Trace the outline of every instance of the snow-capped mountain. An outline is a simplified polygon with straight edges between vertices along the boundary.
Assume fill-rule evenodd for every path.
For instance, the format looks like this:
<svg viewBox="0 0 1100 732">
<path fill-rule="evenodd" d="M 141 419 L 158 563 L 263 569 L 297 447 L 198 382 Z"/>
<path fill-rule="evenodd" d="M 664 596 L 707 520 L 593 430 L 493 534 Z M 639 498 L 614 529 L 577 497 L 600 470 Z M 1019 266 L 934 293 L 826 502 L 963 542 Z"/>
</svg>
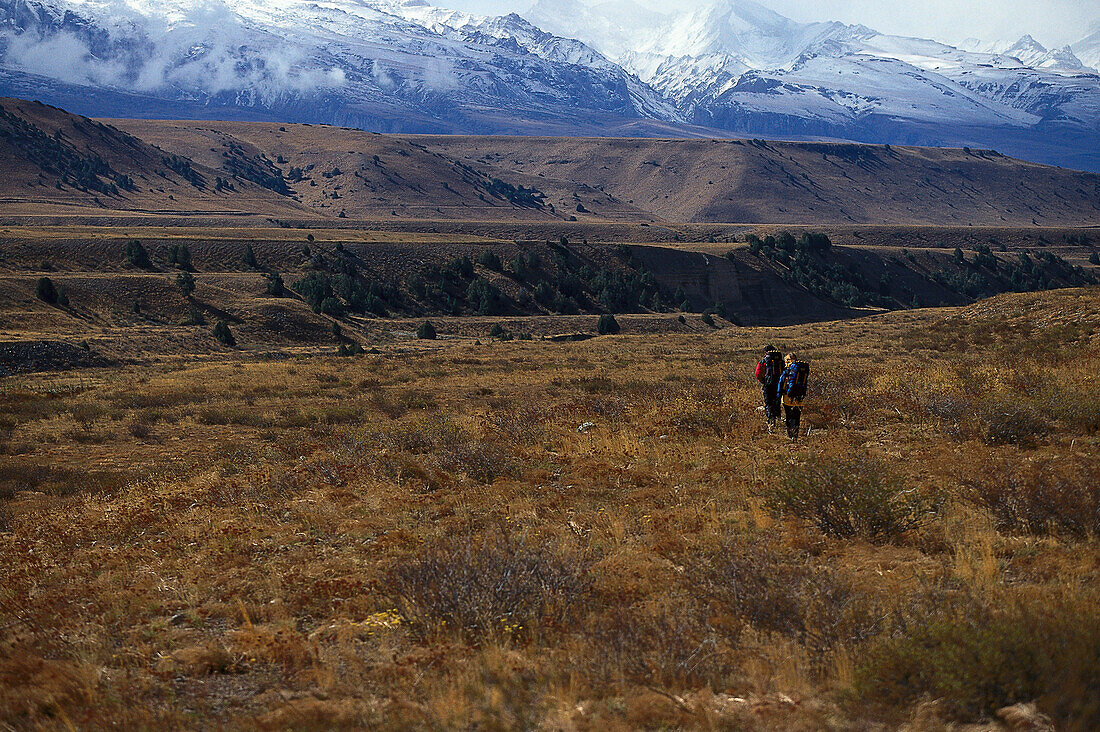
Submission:
<svg viewBox="0 0 1100 732">
<path fill-rule="evenodd" d="M 1100 27 L 1072 48 L 1048 50 L 1028 35 L 1010 44 L 967 43 L 955 47 L 934 41 L 886 35 L 864 26 L 836 22 L 796 23 L 751 0 L 726 0 L 680 13 L 656 13 L 630 0 L 539 0 L 525 16 L 484 17 L 431 5 L 421 0 L 0 0 L 0 94 L 37 98 L 96 116 L 217 117 L 336 123 L 380 131 L 548 134 L 698 134 L 841 139 L 886 143 L 987 147 L 1039 161 L 1100 170 L 1100 71 Z"/>
<path fill-rule="evenodd" d="M 797 23 L 751 0 L 722 0 L 712 5 L 664 17 L 654 27 L 630 29 L 595 20 L 605 6 L 586 6 L 586 13 L 562 15 L 556 23 L 550 9 L 557 0 L 541 0 L 530 13 L 549 32 L 575 36 L 605 53 L 676 103 L 682 115 L 694 124 L 761 136 L 835 137 L 865 141 L 989 147 L 1071 165 L 1100 167 L 1100 74 L 1088 68 L 1067 48 L 1049 51 L 1029 36 L 1003 47 L 967 50 L 928 40 L 885 35 L 864 26 L 833 22 Z"/>
<path fill-rule="evenodd" d="M 0 93 L 17 93 L 40 86 L 48 97 L 83 112 L 82 100 L 102 100 L 119 116 L 167 116 L 224 115 L 345 124 L 386 131 L 476 132 L 556 132 L 597 131 L 625 120 L 649 119 L 679 121 L 670 103 L 619 67 L 577 41 L 552 37 L 517 17 L 487 19 L 446 13 L 415 1 L 403 4 L 382 0 L 239 0 L 224 4 L 187 0 L 0 0 L 0 49 L 3 53 Z"/>
<path fill-rule="evenodd" d="M 1074 53 L 1072 47 L 1068 46 L 1058 49 L 1047 49 L 1029 34 L 1022 37 L 1013 44 L 1003 49 L 998 49 L 997 53 L 1017 59 L 1024 65 L 1034 69 L 1046 69 L 1058 71 L 1075 72 L 1083 70 L 1086 66 Z"/>
</svg>

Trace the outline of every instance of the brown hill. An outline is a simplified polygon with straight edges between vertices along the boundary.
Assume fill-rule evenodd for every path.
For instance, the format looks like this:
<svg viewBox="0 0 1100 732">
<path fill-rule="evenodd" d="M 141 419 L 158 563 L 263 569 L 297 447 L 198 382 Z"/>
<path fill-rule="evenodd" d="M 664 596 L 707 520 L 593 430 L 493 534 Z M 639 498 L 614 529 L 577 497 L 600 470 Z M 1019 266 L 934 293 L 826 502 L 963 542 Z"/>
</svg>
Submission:
<svg viewBox="0 0 1100 732">
<path fill-rule="evenodd" d="M 390 136 L 322 126 L 249 123 L 168 122 L 135 120 L 112 122 L 142 138 L 216 168 L 226 146 L 239 145 L 278 161 L 284 174 L 301 169 L 302 180 L 289 184 L 303 203 L 318 212 L 363 219 L 544 220 L 759 223 L 1032 226 L 1077 226 L 1100 223 L 1100 176 L 1019 161 L 988 151 L 819 143 L 788 143 L 742 140 L 674 140 L 529 137 Z M 516 199 L 512 190 L 520 185 L 542 194 L 532 204 Z"/>
<path fill-rule="evenodd" d="M 0 172 L 5 182 L 0 211 L 8 215 L 86 215 L 117 211 L 150 215 L 164 213 L 238 216 L 261 210 L 306 216 L 310 213 L 290 200 L 289 191 L 271 190 L 282 185 L 277 171 L 271 180 L 261 177 L 269 168 L 261 158 L 249 158 L 239 151 L 212 167 L 194 162 L 187 153 L 175 150 L 166 151 L 108 124 L 72 114 L 39 103 L 0 98 Z"/>
<path fill-rule="evenodd" d="M 1076 227 L 1100 224 L 1100 176 L 1019 161 L 986 151 L 816 143 L 786 143 L 745 140 L 682 140 L 382 135 L 329 126 L 240 122 L 94 121 L 33 102 L 2 98 L 0 102 L 0 169 L 7 183 L 0 210 L 6 218 L 36 216 L 212 217 L 306 222 L 321 219 L 374 222 L 388 226 L 435 221 L 566 224 L 593 226 L 653 224 L 740 224 L 1049 227 Z"/>
</svg>

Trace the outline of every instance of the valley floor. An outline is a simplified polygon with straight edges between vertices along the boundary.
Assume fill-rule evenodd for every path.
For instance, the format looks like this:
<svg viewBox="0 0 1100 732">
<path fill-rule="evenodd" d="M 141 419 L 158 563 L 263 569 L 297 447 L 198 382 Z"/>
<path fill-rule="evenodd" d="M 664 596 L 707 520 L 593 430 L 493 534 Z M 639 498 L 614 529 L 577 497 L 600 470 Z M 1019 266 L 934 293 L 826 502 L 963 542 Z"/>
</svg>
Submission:
<svg viewBox="0 0 1100 732">
<path fill-rule="evenodd" d="M 854 320 L 774 328 L 704 328 L 698 316 L 652 315 L 670 327 L 574 342 L 498 341 L 475 335 L 427 344 L 377 342 L 375 352 L 343 359 L 281 348 L 218 351 L 212 359 L 126 359 L 76 370 L 16 374 L 0 379 L 0 725 L 6 728 L 627 729 L 942 729 L 946 723 L 1023 729 L 1027 723 L 1085 730 L 1100 727 L 1100 463 L 1100 289 L 1000 296 L 963 307 L 882 313 Z M 798 352 L 812 363 L 811 389 L 799 442 L 765 431 L 752 369 L 765 343 Z"/>
</svg>

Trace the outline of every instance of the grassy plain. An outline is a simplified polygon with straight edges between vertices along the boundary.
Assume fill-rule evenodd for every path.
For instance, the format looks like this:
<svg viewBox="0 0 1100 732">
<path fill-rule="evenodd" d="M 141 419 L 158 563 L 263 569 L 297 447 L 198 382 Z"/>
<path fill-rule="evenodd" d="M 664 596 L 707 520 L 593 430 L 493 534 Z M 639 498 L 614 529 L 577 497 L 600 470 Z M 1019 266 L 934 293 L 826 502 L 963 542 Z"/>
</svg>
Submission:
<svg viewBox="0 0 1100 732">
<path fill-rule="evenodd" d="M 1096 460 L 1100 414 L 1100 291 L 1093 289 L 998 297 L 963 308 L 889 313 L 852 321 L 803 326 L 622 334 L 577 343 L 444 341 L 422 351 L 398 345 L 361 357 L 258 358 L 254 352 L 218 362 L 141 362 L 104 369 L 17 375 L 0 382 L 0 727 L 503 729 L 943 729 L 946 723 L 1057 724 L 1060 730 L 1100 726 L 1100 466 Z M 767 342 L 802 353 L 814 365 L 804 436 L 796 445 L 765 431 L 751 369 Z"/>
</svg>

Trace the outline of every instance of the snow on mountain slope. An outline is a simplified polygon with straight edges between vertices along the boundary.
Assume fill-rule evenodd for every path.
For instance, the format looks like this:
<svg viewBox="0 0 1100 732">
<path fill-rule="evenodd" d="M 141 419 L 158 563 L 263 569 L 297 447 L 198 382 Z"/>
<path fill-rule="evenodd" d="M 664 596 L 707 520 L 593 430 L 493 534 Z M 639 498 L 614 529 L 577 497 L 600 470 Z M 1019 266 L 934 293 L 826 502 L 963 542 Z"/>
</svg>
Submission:
<svg viewBox="0 0 1100 732">
<path fill-rule="evenodd" d="M 3 67 L 12 73 L 128 93 L 137 92 L 214 107 L 259 109 L 278 119 L 335 122 L 386 130 L 429 131 L 594 131 L 629 119 L 648 118 L 676 121 L 675 113 L 661 97 L 578 41 L 555 39 L 518 18 L 502 20 L 494 30 L 486 19 L 469 19 L 467 33 L 439 23 L 427 23 L 393 3 L 358 0 L 238 0 L 230 5 L 193 0 L 0 0 L 0 49 Z M 78 98 L 65 105 L 80 111 Z"/>
<path fill-rule="evenodd" d="M 605 33 L 610 20 L 598 22 L 601 5 L 586 6 L 576 20 L 554 24 L 546 0 L 531 11 L 554 32 L 574 32 L 677 103 L 682 115 L 698 124 L 765 136 L 826 136 L 865 140 L 997 146 L 1007 130 L 1027 134 L 1054 123 L 1071 139 L 1073 128 L 1096 134 L 1100 117 L 1100 78 L 1081 63 L 1070 49 L 1048 50 L 1029 37 L 1001 46 L 970 44 L 966 50 L 929 40 L 886 35 L 860 25 L 794 22 L 751 0 L 728 0 L 658 19 L 656 26 L 622 29 L 618 35 Z M 1095 147 L 1095 137 L 1081 140 L 1082 148 Z"/>
<path fill-rule="evenodd" d="M 1096 21 L 1091 28 L 1089 35 L 1072 45 L 1072 49 L 1075 55 L 1087 66 L 1100 72 L 1100 21 Z"/>
<path fill-rule="evenodd" d="M 1019 60 L 1023 65 L 1035 69 L 1046 69 L 1057 71 L 1075 72 L 1083 70 L 1085 66 L 1069 46 L 1058 49 L 1049 50 L 1036 41 L 1031 35 L 1025 35 L 1014 44 L 1003 50 L 1002 54 Z"/>
<path fill-rule="evenodd" d="M 672 15 L 655 12 L 632 0 L 598 0 L 592 3 L 581 0 L 539 0 L 523 16 L 542 29 L 560 36 L 579 39 L 613 59 L 618 59 L 639 47 L 640 42 L 648 38 L 649 34 L 661 28 L 671 19 Z"/>
<path fill-rule="evenodd" d="M 578 40 L 553 35 L 542 30 L 517 14 L 495 17 L 487 17 L 431 6 L 423 0 L 377 0 L 378 6 L 392 14 L 419 24 L 434 32 L 469 42 L 490 45 L 515 45 L 530 53 L 554 63 L 577 65 L 597 70 L 619 80 L 626 85 L 638 111 L 648 117 L 671 121 L 681 121 L 672 104 L 652 89 L 592 48 Z"/>
<path fill-rule="evenodd" d="M 379 131 L 547 134 L 744 134 L 762 137 L 836 138 L 868 142 L 988 147 L 1049 162 L 1100 169 L 1100 74 L 1086 67 L 1071 49 L 1048 50 L 1028 36 L 1012 44 L 952 46 L 934 41 L 885 35 L 867 27 L 836 22 L 796 23 L 751 0 L 723 0 L 680 13 L 653 12 L 630 0 L 539 0 L 525 16 L 485 17 L 433 6 L 417 0 L 0 0 L 0 94 L 31 96 L 84 113 L 117 116 L 223 117 L 335 123 Z M 1088 59 L 1100 54 L 1100 32 L 1075 46 Z"/>
</svg>

